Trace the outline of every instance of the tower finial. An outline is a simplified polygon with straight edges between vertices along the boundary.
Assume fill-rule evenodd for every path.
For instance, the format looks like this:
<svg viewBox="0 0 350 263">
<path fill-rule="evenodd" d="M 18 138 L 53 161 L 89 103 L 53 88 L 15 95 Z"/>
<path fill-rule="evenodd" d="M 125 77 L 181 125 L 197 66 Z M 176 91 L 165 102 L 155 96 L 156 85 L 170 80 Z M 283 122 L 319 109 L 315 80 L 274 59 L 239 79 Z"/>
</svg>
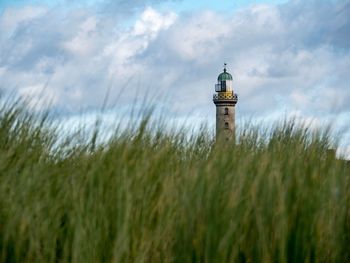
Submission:
<svg viewBox="0 0 350 263">
<path fill-rule="evenodd" d="M 224 63 L 224 72 L 228 71 L 226 69 L 227 63 Z"/>
</svg>

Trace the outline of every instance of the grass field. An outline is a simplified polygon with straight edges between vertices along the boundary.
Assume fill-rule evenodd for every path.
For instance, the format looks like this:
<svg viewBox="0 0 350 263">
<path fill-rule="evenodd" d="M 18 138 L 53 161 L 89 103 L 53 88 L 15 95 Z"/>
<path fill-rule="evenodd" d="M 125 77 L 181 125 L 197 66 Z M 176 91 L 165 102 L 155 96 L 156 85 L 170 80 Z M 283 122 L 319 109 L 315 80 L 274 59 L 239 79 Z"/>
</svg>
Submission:
<svg viewBox="0 0 350 263">
<path fill-rule="evenodd" d="M 50 118 L 30 114 L 19 104 L 2 106 L 0 114 L 0 262 L 209 262 L 350 262 L 350 166 L 327 151 L 331 144 L 328 132 L 315 132 L 289 122 L 279 125 L 262 135 L 255 128 L 240 129 L 236 144 L 217 144 L 205 129 L 190 136 L 184 132 L 165 132 L 160 128 L 155 130 L 146 116 L 136 129 L 118 132 L 105 144 L 96 144 L 96 135 L 87 141 L 78 134 L 66 139 L 60 138 L 59 131 L 50 125 Z"/>
</svg>

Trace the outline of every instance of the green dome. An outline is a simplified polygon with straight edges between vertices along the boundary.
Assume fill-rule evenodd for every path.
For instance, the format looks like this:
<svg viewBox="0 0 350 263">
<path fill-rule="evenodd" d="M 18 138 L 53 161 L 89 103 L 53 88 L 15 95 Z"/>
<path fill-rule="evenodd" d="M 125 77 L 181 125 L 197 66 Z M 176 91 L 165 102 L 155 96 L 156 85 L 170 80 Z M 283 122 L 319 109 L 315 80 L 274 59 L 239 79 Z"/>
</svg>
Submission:
<svg viewBox="0 0 350 263">
<path fill-rule="evenodd" d="M 225 68 L 223 73 L 221 73 L 218 77 L 218 81 L 221 82 L 219 81 L 233 80 L 232 75 L 226 71 L 226 68 Z"/>
</svg>

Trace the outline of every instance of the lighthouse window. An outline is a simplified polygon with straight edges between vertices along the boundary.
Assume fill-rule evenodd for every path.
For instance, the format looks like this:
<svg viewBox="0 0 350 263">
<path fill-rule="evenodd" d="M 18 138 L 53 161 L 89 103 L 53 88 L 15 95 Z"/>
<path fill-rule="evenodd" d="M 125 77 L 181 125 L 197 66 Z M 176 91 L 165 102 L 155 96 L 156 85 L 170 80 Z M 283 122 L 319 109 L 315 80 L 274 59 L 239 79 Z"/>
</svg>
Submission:
<svg viewBox="0 0 350 263">
<path fill-rule="evenodd" d="M 225 128 L 228 129 L 229 127 L 229 123 L 227 122 L 225 122 Z"/>
<path fill-rule="evenodd" d="M 229 113 L 228 112 L 228 108 L 225 108 L 225 113 L 223 114 L 228 115 Z"/>
<path fill-rule="evenodd" d="M 221 81 L 221 90 L 222 92 L 226 92 L 226 81 Z"/>
</svg>

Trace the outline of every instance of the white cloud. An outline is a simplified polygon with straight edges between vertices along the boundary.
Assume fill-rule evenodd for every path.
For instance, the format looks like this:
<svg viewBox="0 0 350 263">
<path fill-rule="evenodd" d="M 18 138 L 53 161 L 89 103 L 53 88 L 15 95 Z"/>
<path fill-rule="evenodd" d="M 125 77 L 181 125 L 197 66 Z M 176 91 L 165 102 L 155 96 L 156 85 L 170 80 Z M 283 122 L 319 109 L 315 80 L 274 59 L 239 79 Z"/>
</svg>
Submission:
<svg viewBox="0 0 350 263">
<path fill-rule="evenodd" d="M 32 109 L 39 111 L 45 109 L 51 105 L 56 104 L 58 99 L 56 95 L 53 90 L 47 89 L 46 85 L 41 85 L 39 84 L 37 85 L 21 87 L 18 92 L 19 96 L 25 100 Z"/>
<path fill-rule="evenodd" d="M 188 19 L 184 19 L 168 34 L 169 40 L 165 43 L 169 45 L 170 51 L 180 56 L 185 61 L 196 61 L 198 64 L 208 62 L 206 58 L 214 56 L 220 52 L 222 52 L 222 43 L 219 39 L 226 39 L 227 28 L 224 27 L 225 20 L 213 12 L 206 11 L 206 12 L 195 15 Z"/>
<path fill-rule="evenodd" d="M 157 12 L 157 11 L 150 7 L 147 7 L 142 13 L 139 20 L 137 20 L 134 26 L 133 33 L 134 36 L 144 35 L 152 37 L 155 37 L 158 31 L 169 28 L 175 21 L 177 16 L 175 13 L 170 13 L 165 16 Z"/>
<path fill-rule="evenodd" d="M 140 18 L 136 21 L 133 27 L 125 29 L 110 23 L 110 19 L 90 12 L 80 10 L 68 14 L 65 23 L 60 22 L 61 18 L 59 15 L 54 16 L 48 11 L 37 18 L 34 24 L 33 20 L 27 24 L 17 25 L 17 31 L 15 36 L 7 39 L 4 49 L 0 50 L 0 65 L 5 78 L 1 88 L 9 90 L 16 86 L 19 95 L 29 94 L 30 86 L 34 90 L 48 81 L 47 92 L 54 92 L 55 99 L 51 100 L 52 106 L 56 106 L 73 111 L 88 107 L 97 107 L 101 104 L 111 82 L 117 83 L 113 91 L 112 97 L 116 97 L 118 90 L 124 89 L 120 85 L 121 81 L 125 82 L 129 78 L 136 74 L 142 74 L 142 68 L 134 61 L 135 57 L 141 54 L 162 30 L 168 29 L 176 20 L 176 15 L 172 13 L 160 13 L 149 7 L 140 14 Z M 48 19 L 56 28 L 42 26 Z M 48 30 L 51 38 L 47 44 L 45 34 Z M 34 34 L 20 33 L 30 31 L 36 32 Z M 25 70 L 18 69 L 18 67 L 25 67 Z M 18 15 L 22 14 L 20 9 Z M 6 52 L 7 48 L 11 52 Z"/>
<path fill-rule="evenodd" d="M 14 8 L 6 9 L 6 11 L 0 17 L 0 24 L 1 32 L 0 39 L 9 37 L 16 29 L 18 25 L 34 19 L 44 15 L 47 11 L 48 10 L 42 7 L 29 6 L 25 6 L 27 7 L 19 8 Z"/>
<path fill-rule="evenodd" d="M 89 17 L 87 17 L 79 26 L 78 32 L 74 38 L 70 39 L 63 43 L 63 47 L 74 54 L 75 55 L 83 56 L 87 56 L 91 54 L 94 50 L 94 46 L 96 46 L 96 38 L 98 34 L 97 29 L 97 18 L 93 16 Z"/>
<path fill-rule="evenodd" d="M 122 107 L 133 102 L 136 95 L 142 99 L 148 91 L 155 98 L 166 97 L 158 101 L 172 115 L 186 116 L 197 112 L 202 116 L 196 119 L 214 119 L 214 106 L 211 102 L 214 83 L 223 63 L 228 62 L 230 71 L 234 74 L 234 88 L 240 94 L 236 112 L 240 116 L 263 118 L 270 116 L 282 116 L 286 112 L 296 112 L 307 119 L 318 119 L 329 118 L 335 114 L 343 114 L 350 111 L 349 67 L 350 61 L 349 34 L 345 34 L 350 26 L 350 7 L 339 1 L 327 3 L 293 1 L 283 5 L 254 5 L 231 14 L 207 11 L 180 14 L 161 12 L 149 6 L 138 14 L 134 23 L 129 27 L 125 27 L 110 12 L 102 13 L 92 9 L 75 9 L 67 13 L 56 10 L 30 7 L 7 10 L 0 16 L 0 32 L 7 32 L 0 35 L 0 88 L 10 91 L 16 90 L 20 94 L 41 94 L 38 87 L 48 84 L 44 92 L 55 98 L 51 101 L 60 109 L 75 113 L 83 108 L 100 108 L 108 90 L 109 103 L 117 102 Z M 120 10 L 130 5 L 127 1 L 119 1 L 122 5 Z"/>
<path fill-rule="evenodd" d="M 127 79 L 135 76 L 135 73 L 141 75 L 143 70 L 142 65 L 135 63 L 134 58 L 141 54 L 146 50 L 150 43 L 150 42 L 154 40 L 161 30 L 166 30 L 175 22 L 177 17 L 175 13 L 170 13 L 162 14 L 149 7 L 144 10 L 144 11 L 131 29 L 119 35 L 104 48 L 103 56 L 107 56 L 112 60 L 108 72 L 111 77 L 115 76 L 121 78 Z"/>
</svg>

